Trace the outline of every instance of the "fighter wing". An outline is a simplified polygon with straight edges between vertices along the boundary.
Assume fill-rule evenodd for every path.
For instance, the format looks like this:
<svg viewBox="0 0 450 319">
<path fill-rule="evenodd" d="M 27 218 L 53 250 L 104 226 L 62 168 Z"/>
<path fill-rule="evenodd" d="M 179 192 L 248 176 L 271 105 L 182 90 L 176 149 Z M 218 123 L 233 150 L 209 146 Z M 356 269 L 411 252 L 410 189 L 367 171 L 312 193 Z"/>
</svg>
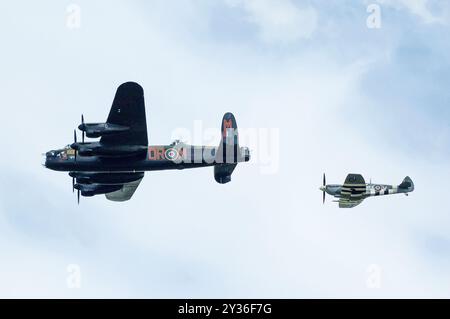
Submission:
<svg viewBox="0 0 450 319">
<path fill-rule="evenodd" d="M 361 204 L 364 199 L 365 198 L 359 199 L 354 199 L 344 198 L 340 198 L 339 201 L 339 207 L 342 208 L 352 208 L 360 204 Z"/>
<path fill-rule="evenodd" d="M 342 187 L 341 194 L 344 197 L 352 199 L 357 199 L 363 197 L 366 193 L 366 184 L 364 179 L 362 175 L 358 174 L 349 174 L 346 179 Z"/>
<path fill-rule="evenodd" d="M 132 82 L 126 82 L 119 86 L 116 93 L 106 124 L 115 124 L 128 127 L 130 129 L 124 132 L 112 135 L 106 135 L 102 137 L 100 141 L 102 144 L 115 145 L 139 145 L 148 146 L 148 141 L 146 119 L 144 99 L 144 93 L 142 88 L 139 84 Z"/>
<path fill-rule="evenodd" d="M 109 200 L 119 202 L 126 201 L 130 199 L 133 195 L 140 183 L 143 178 L 143 177 L 135 181 L 127 183 L 124 183 L 122 188 L 116 191 L 109 193 L 105 194 L 106 198 Z"/>
</svg>

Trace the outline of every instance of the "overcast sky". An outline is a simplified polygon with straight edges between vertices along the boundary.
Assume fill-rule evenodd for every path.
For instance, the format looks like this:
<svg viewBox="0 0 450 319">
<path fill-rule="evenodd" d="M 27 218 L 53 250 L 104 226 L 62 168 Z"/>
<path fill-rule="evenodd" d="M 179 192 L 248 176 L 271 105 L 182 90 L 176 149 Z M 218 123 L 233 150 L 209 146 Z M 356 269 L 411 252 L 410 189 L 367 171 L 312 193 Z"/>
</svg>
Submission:
<svg viewBox="0 0 450 319">
<path fill-rule="evenodd" d="M 0 75 L 2 122 L 0 170 L 0 297 L 155 297 L 164 298 L 247 297 L 299 298 L 308 297 L 450 297 L 450 208 L 447 185 L 450 178 L 450 90 L 450 4 L 443 0 L 296 1 L 288 0 L 79 1 L 74 2 L 54 1 L 1 1 L 0 6 L 0 30 L 1 34 Z M 253 160 L 239 165 L 227 185 L 219 185 L 214 180 L 212 168 L 179 171 L 149 172 L 130 201 L 121 203 L 107 201 L 104 196 L 83 199 L 78 207 L 68 174 L 44 169 L 41 153 L 69 144 L 82 112 L 87 122 L 105 121 L 118 84 L 134 80 L 144 87 L 150 144 L 169 144 L 181 128 L 193 131 L 199 122 L 204 129 L 219 129 L 223 113 L 233 111 L 240 128 L 270 132 L 244 144 L 252 148 Z M 339 209 L 329 196 L 323 206 L 319 188 L 324 171 L 329 183 L 342 183 L 348 173 L 360 173 L 378 183 L 398 184 L 409 174 L 417 188 L 409 197 L 401 195 L 366 200 L 351 211 Z"/>
</svg>

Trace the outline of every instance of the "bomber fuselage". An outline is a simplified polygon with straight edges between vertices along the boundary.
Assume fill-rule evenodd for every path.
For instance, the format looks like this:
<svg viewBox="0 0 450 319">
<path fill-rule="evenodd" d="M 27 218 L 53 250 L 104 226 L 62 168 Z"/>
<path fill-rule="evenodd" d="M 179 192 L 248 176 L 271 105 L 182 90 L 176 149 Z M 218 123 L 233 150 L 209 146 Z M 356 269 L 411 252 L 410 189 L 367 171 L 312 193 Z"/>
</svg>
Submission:
<svg viewBox="0 0 450 319">
<path fill-rule="evenodd" d="M 121 157 L 114 153 L 117 148 L 109 150 L 109 153 L 97 143 L 91 143 L 95 146 L 85 146 L 84 152 L 77 151 L 69 145 L 63 149 L 46 152 L 46 157 L 45 166 L 50 169 L 58 171 L 83 172 L 140 172 L 156 170 L 177 169 L 203 167 L 216 165 L 222 163 L 217 161 L 216 156 L 217 148 L 208 146 L 193 146 L 182 143 L 175 145 L 163 145 L 149 146 L 144 149 L 140 148 L 138 153 L 120 151 Z M 236 162 L 244 162 L 249 161 L 250 157 L 248 148 L 242 147 L 240 151 L 241 156 L 237 156 Z M 95 150 L 90 153 L 85 150 L 89 147 L 93 150 L 97 149 L 101 155 L 95 155 Z M 81 142 L 80 145 L 80 151 L 84 146 Z"/>
</svg>

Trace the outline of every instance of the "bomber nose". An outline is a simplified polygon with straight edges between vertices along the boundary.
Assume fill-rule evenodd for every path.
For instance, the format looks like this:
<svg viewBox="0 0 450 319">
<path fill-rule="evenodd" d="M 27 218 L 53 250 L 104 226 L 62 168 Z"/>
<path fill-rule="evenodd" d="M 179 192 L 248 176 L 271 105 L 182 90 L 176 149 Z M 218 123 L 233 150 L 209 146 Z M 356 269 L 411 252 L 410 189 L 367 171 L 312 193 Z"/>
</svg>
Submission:
<svg viewBox="0 0 450 319">
<path fill-rule="evenodd" d="M 44 161 L 44 163 L 42 163 L 43 166 L 49 168 L 50 164 L 51 164 L 51 160 L 55 155 L 55 151 L 51 150 L 52 151 L 49 151 L 44 154 L 41 155 L 45 156 Z"/>
</svg>

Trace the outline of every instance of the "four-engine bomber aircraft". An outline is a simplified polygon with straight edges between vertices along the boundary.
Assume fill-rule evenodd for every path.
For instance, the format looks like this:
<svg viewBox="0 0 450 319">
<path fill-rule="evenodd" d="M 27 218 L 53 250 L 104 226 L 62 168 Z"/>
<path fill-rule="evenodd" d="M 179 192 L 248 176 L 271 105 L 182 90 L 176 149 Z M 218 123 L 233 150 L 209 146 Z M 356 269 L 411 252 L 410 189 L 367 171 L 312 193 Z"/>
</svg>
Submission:
<svg viewBox="0 0 450 319">
<path fill-rule="evenodd" d="M 323 186 L 319 187 L 323 194 L 323 202 L 325 202 L 325 193 L 326 193 L 340 199 L 334 202 L 338 202 L 340 208 L 352 208 L 360 204 L 365 198 L 373 196 L 378 196 L 402 193 L 406 195 L 414 190 L 414 184 L 410 177 L 405 178 L 400 185 L 396 186 L 378 184 L 366 183 L 362 175 L 356 174 L 349 174 L 346 179 L 343 185 L 339 185 L 333 184 L 327 185 L 325 174 L 323 175 Z"/>
<path fill-rule="evenodd" d="M 238 162 L 246 162 L 250 160 L 250 153 L 247 147 L 239 147 L 236 121 L 232 113 L 226 113 L 223 118 L 221 128 L 222 136 L 219 147 L 201 146 L 195 146 L 176 141 L 169 145 L 148 146 L 147 130 L 143 88 L 135 82 L 127 82 L 118 87 L 109 115 L 105 123 L 84 123 L 84 117 L 78 128 L 82 131 L 82 143 L 77 142 L 76 130 L 74 133 L 74 143 L 62 149 L 49 151 L 46 155 L 45 167 L 58 171 L 68 171 L 72 179 L 73 189 L 77 189 L 78 203 L 81 196 L 92 196 L 105 193 L 106 198 L 113 201 L 125 201 L 131 198 L 143 177 L 145 171 L 192 168 L 214 166 L 214 177 L 217 182 L 223 184 L 231 181 L 231 175 Z M 84 142 L 85 135 L 90 138 L 101 138 L 96 142 Z"/>
</svg>

